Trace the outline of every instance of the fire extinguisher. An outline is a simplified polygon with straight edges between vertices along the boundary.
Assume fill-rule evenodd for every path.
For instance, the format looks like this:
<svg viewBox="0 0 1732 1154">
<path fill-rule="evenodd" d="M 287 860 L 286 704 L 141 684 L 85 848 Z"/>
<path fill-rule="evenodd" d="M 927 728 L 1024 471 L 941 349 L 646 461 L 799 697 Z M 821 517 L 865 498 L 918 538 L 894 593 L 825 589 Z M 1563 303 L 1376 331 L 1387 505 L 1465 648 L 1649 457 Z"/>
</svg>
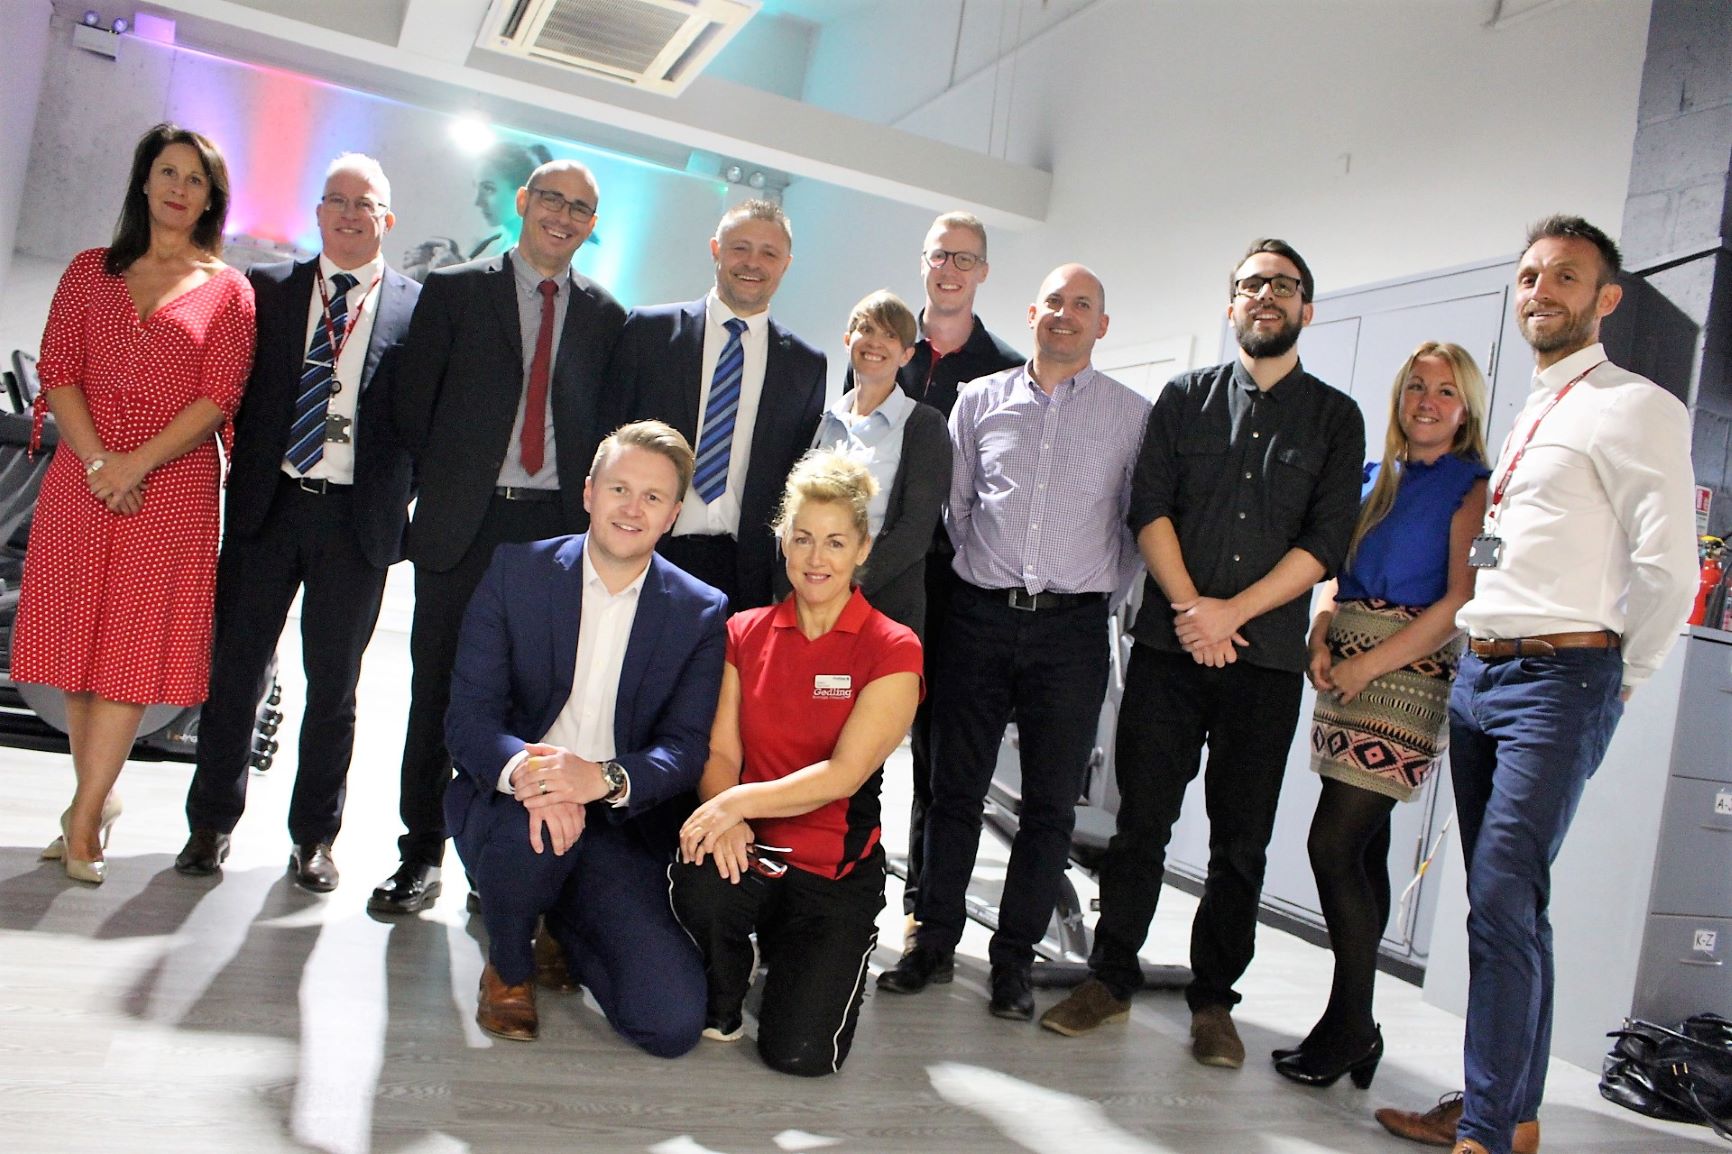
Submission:
<svg viewBox="0 0 1732 1154">
<path fill-rule="evenodd" d="M 1709 600 L 1719 588 L 1723 574 L 1722 559 L 1724 544 L 1721 539 L 1710 536 L 1702 536 L 1699 543 L 1703 554 L 1698 590 L 1689 620 L 1691 625 L 1702 625 L 1707 621 Z"/>
</svg>

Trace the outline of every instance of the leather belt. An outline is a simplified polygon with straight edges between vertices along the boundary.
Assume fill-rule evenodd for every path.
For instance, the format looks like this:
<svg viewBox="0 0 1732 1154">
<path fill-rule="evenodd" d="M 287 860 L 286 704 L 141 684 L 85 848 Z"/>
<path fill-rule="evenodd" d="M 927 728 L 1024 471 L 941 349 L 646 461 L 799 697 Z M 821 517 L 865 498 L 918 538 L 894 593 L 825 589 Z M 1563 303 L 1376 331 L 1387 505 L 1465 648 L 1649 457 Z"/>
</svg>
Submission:
<svg viewBox="0 0 1732 1154">
<path fill-rule="evenodd" d="M 1000 590 L 980 590 L 990 598 L 1003 598 L 1011 609 L 1031 612 L 1069 608 L 1101 601 L 1108 596 L 1102 592 L 1062 593 L 1045 591 L 1031 594 L 1020 587 Z"/>
<path fill-rule="evenodd" d="M 324 478 L 294 477 L 285 473 L 281 475 L 285 482 L 307 493 L 318 495 L 335 495 L 346 494 L 353 486 L 333 482 Z"/>
<path fill-rule="evenodd" d="M 502 500 L 535 503 L 553 503 L 559 500 L 560 494 L 558 489 L 533 488 L 510 486 L 499 486 L 494 489 L 494 496 Z"/>
<path fill-rule="evenodd" d="M 1569 632 L 1503 639 L 1470 639 L 1469 647 L 1475 655 L 1484 658 L 1505 658 L 1531 656 L 1549 656 L 1562 649 L 1585 649 L 1616 650 L 1621 647 L 1620 634 L 1607 630 Z"/>
</svg>

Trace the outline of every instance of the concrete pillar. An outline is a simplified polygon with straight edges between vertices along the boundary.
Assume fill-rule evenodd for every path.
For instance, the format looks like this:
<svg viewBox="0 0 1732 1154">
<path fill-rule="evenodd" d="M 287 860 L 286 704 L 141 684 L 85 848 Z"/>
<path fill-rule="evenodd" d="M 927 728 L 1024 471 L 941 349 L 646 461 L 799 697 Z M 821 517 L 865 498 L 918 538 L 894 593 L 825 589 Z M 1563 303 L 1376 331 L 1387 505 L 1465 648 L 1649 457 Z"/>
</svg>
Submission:
<svg viewBox="0 0 1732 1154">
<path fill-rule="evenodd" d="M 1625 265 L 1636 282 L 1629 309 L 1621 308 L 1606 336 L 1621 346 L 1619 360 L 1669 388 L 1690 403 L 1694 418 L 1693 460 L 1698 481 L 1715 489 L 1710 531 L 1723 536 L 1732 528 L 1732 290 L 1732 60 L 1732 4 L 1717 0 L 1653 0 L 1622 238 Z"/>
</svg>

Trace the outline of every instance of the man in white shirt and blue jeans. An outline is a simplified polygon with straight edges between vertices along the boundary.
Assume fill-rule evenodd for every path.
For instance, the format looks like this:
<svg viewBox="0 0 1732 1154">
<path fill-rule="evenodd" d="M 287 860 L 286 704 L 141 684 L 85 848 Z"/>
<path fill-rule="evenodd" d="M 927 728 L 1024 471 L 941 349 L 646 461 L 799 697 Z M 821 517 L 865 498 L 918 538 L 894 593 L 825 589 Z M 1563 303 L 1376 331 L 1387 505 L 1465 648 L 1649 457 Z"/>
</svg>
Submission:
<svg viewBox="0 0 1732 1154">
<path fill-rule="evenodd" d="M 1536 355 L 1535 384 L 1493 471 L 1484 531 L 1472 547 L 1477 589 L 1456 620 L 1471 636 L 1450 700 L 1450 756 L 1469 895 L 1470 978 L 1464 1060 L 1465 1094 L 1423 1115 L 1381 1109 L 1377 1119 L 1395 1134 L 1468 1154 L 1509 1154 L 1538 1148 L 1538 1114 L 1549 1056 L 1554 987 L 1548 910 L 1550 871 L 1588 779 L 1596 771 L 1631 692 L 1658 668 L 1687 616 L 1697 580 L 1689 415 L 1683 403 L 1653 383 L 1611 364 L 1598 337 L 1601 322 L 1621 300 L 1618 249 L 1605 233 L 1578 217 L 1552 216 L 1534 226 L 1517 270 L 1516 305 L 1518 325 Z"/>
</svg>

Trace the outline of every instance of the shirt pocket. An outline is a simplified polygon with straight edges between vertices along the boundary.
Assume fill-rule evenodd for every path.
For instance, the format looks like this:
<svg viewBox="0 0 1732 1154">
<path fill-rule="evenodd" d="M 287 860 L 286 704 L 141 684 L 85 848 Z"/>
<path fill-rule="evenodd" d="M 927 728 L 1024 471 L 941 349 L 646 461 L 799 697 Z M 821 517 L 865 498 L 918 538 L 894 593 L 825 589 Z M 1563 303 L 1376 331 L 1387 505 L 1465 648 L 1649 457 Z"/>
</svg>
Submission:
<svg viewBox="0 0 1732 1154">
<path fill-rule="evenodd" d="M 1227 459 L 1230 446 L 1227 435 L 1210 432 L 1193 432 L 1179 438 L 1174 447 L 1174 453 L 1177 460 L 1179 511 L 1201 509 L 1209 495 L 1228 482 Z"/>
<path fill-rule="evenodd" d="M 1271 506 L 1288 536 L 1298 533 L 1310 504 L 1323 468 L 1324 456 L 1321 451 L 1304 445 L 1288 445 L 1276 448 L 1269 478 Z"/>
</svg>

